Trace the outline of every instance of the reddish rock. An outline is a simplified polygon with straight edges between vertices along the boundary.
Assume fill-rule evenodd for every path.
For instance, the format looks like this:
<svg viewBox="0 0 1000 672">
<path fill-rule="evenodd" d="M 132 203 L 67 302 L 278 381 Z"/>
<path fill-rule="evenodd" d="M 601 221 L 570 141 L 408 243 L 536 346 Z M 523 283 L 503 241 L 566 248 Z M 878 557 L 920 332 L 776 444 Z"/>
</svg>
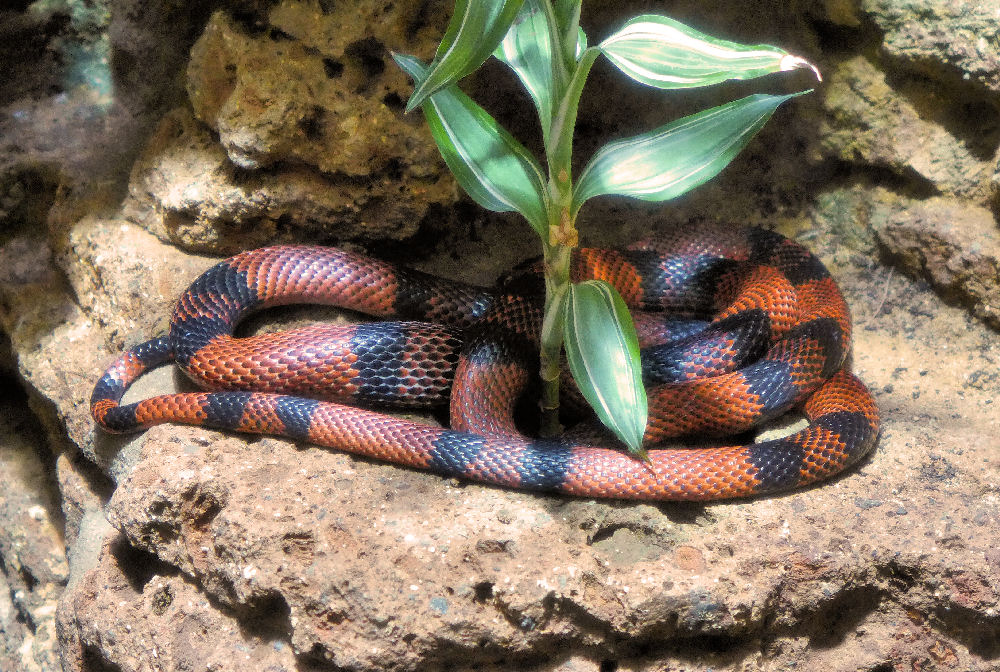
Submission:
<svg viewBox="0 0 1000 672">
<path fill-rule="evenodd" d="M 122 670 L 266 670 L 270 672 L 289 672 L 310 668 L 299 664 L 292 650 L 278 638 L 281 616 L 263 613 L 240 621 L 211 602 L 205 594 L 171 568 L 130 549 L 113 535 L 104 542 L 98 565 L 86 574 L 60 604 L 59 621 L 62 667 L 65 672 L 91 672 L 99 664 Z"/>
</svg>

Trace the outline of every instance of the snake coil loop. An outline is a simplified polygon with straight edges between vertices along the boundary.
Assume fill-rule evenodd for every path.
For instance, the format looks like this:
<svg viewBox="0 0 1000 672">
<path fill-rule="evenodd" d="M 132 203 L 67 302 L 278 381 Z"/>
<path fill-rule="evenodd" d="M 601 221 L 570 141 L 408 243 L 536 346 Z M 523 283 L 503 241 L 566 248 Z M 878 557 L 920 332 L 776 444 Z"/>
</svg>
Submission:
<svg viewBox="0 0 1000 672">
<path fill-rule="evenodd" d="M 804 486 L 841 472 L 873 448 L 879 431 L 878 409 L 866 387 L 844 367 L 852 338 L 848 307 L 820 260 L 796 243 L 766 230 L 716 228 L 678 234 L 626 251 L 579 249 L 574 259 L 574 278 L 599 278 L 612 282 L 637 314 L 650 407 L 648 463 L 581 438 L 535 439 L 517 433 L 513 419 L 515 402 L 532 381 L 540 318 L 538 302 L 531 296 L 448 281 L 335 248 L 279 246 L 243 252 L 208 269 L 178 300 L 168 334 L 130 348 L 111 365 L 95 386 L 91 402 L 92 417 L 107 432 L 130 432 L 169 422 L 288 437 L 447 475 L 522 489 L 551 490 L 577 496 L 661 500 L 709 500 L 765 494 Z M 251 310 L 291 303 L 324 303 L 398 321 L 342 326 L 321 325 L 245 338 L 232 336 L 236 323 Z M 668 437 L 738 433 L 800 406 L 810 423 L 805 429 L 779 439 L 729 447 L 655 448 Z M 121 406 L 127 387 L 147 369 L 173 360 L 207 392 L 167 394 Z M 371 406 L 426 408 L 450 404 L 451 428 L 432 427 L 369 410 Z"/>
</svg>

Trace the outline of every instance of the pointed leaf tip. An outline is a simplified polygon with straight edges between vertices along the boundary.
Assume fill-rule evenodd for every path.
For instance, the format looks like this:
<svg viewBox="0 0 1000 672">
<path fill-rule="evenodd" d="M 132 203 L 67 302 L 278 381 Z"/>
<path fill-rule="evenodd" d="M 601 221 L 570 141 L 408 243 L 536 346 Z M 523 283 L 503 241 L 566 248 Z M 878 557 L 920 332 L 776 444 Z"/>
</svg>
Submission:
<svg viewBox="0 0 1000 672">
<path fill-rule="evenodd" d="M 427 74 L 416 86 L 406 107 L 407 111 L 413 110 L 435 93 L 451 85 L 480 67 L 502 41 L 525 0 L 457 0 L 454 12 Z"/>
<path fill-rule="evenodd" d="M 431 133 L 447 165 L 463 189 L 482 207 L 495 212 L 515 211 L 521 213 L 541 236 L 547 232 L 544 179 L 541 167 L 533 156 L 485 110 L 460 91 L 456 85 L 451 85 L 428 98 L 422 105 Z M 416 81 L 420 83 L 430 70 L 418 58 L 402 54 L 394 54 L 395 61 Z"/>
<path fill-rule="evenodd" d="M 778 96 L 756 94 L 676 120 L 650 132 L 610 143 L 596 152 L 582 172 L 574 188 L 573 209 L 574 214 L 586 200 L 599 195 L 622 195 L 648 201 L 661 202 L 674 198 L 704 183 L 725 168 L 766 122 L 780 104 L 807 91 Z"/>
<path fill-rule="evenodd" d="M 632 455 L 644 456 L 642 442 L 648 418 L 647 395 L 642 383 L 638 341 L 632 321 L 624 302 L 612 286 L 603 281 L 591 280 L 571 286 L 565 303 L 564 342 L 568 364 L 580 390 L 605 425 L 627 445 Z"/>
<path fill-rule="evenodd" d="M 815 76 L 818 82 L 822 82 L 822 76 L 818 67 L 805 59 L 791 54 L 788 54 L 782 58 L 779 64 L 779 69 L 783 72 L 803 68 L 811 70 Z"/>
</svg>

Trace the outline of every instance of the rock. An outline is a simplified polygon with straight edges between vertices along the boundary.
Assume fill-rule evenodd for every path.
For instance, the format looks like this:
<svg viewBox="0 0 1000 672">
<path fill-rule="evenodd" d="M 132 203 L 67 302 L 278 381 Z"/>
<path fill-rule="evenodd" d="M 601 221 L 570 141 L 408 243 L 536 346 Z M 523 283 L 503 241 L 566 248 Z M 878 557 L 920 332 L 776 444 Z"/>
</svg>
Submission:
<svg viewBox="0 0 1000 672">
<path fill-rule="evenodd" d="M 453 196 L 450 184 L 443 191 L 421 179 L 402 178 L 408 184 L 401 184 L 396 178 L 374 177 L 369 181 L 326 175 L 298 164 L 275 171 L 247 171 L 237 169 L 205 127 L 193 119 L 187 110 L 177 109 L 164 117 L 133 169 L 125 208 L 129 218 L 164 240 L 197 251 L 229 253 L 264 244 L 302 240 L 404 238 L 412 236 L 434 203 L 434 192 L 439 194 L 439 203 Z M 384 197 L 387 190 L 395 193 L 391 200 Z"/>
<path fill-rule="evenodd" d="M 822 3 L 813 3 L 821 7 L 814 7 L 813 10 L 823 20 L 828 21 L 835 25 L 850 28 L 857 28 L 861 26 L 861 20 L 859 16 L 859 8 L 856 0 L 822 0 Z"/>
<path fill-rule="evenodd" d="M 108 537 L 102 549 L 99 565 L 87 575 L 61 605 L 59 616 L 63 669 L 67 672 L 88 672 L 101 664 L 121 670 L 243 669 L 281 672 L 313 669 L 307 664 L 300 664 L 290 647 L 274 637 L 273 626 L 267 618 L 257 622 L 239 621 L 218 608 L 193 584 L 171 568 L 130 548 L 113 535 Z"/>
<path fill-rule="evenodd" d="M 217 260 L 210 257 L 187 254 L 162 242 L 142 229 L 120 219 L 105 219 L 89 217 L 79 221 L 67 238 L 65 248 L 60 251 L 57 260 L 75 296 L 79 296 L 81 307 L 100 328 L 109 345 L 116 351 L 146 340 L 167 327 L 174 303 L 181 292 L 199 275 Z"/>
<path fill-rule="evenodd" d="M 916 269 L 947 297 L 968 305 L 973 314 L 1000 329 L 1000 234 L 993 213 L 981 207 L 962 204 L 943 197 L 916 202 L 901 202 L 875 209 L 872 214 L 872 226 L 881 245 L 909 268 Z"/>
<path fill-rule="evenodd" d="M 657 670 L 995 670 L 1000 654 L 998 515 L 1000 356 L 996 350 L 998 251 L 997 227 L 998 73 L 992 5 L 936 0 L 817 0 L 794 10 L 766 3 L 678 2 L 670 8 L 680 19 L 727 37 L 781 44 L 821 63 L 828 82 L 779 113 L 741 157 L 708 186 L 657 209 L 605 199 L 585 211 L 581 232 L 591 241 L 619 245 L 671 225 L 723 220 L 776 226 L 816 248 L 845 289 L 855 322 L 854 367 L 875 391 L 885 421 L 879 448 L 865 463 L 829 484 L 766 500 L 704 505 L 638 505 L 534 495 L 466 484 L 294 442 L 165 425 L 129 438 L 95 434 L 87 403 L 98 373 L 118 352 L 163 330 L 177 294 L 221 253 L 274 241 L 345 241 L 444 275 L 485 283 L 538 249 L 532 233 L 512 217 L 485 215 L 460 199 L 419 116 L 400 113 L 411 84 L 387 59 L 390 48 L 430 58 L 450 12 L 451 2 L 246 1 L 206 3 L 24 2 L 0 11 L 7 79 L 0 83 L 0 374 L 17 399 L 0 407 L 0 669 L 48 670 L 411 670 L 591 672 Z M 603 63 L 585 93 L 576 142 L 581 158 L 604 143 L 753 91 L 812 86 L 789 76 L 673 95 L 641 90 Z M 537 148 L 537 126 L 501 65 L 462 85 L 530 146 Z M 597 2 L 583 20 L 594 43 L 637 8 Z M 184 387 L 183 377 L 165 368 L 141 380 L 129 394 L 141 397 Z M 278 310 L 251 320 L 251 330 L 330 316 L 330 312 Z"/>
<path fill-rule="evenodd" d="M 94 464 L 79 453 L 71 455 L 65 453 L 56 457 L 56 473 L 61 501 L 61 510 L 64 520 L 64 530 L 65 544 L 68 549 L 75 549 L 82 528 L 86 527 L 87 519 L 99 516 L 103 521 L 103 506 L 110 494 L 110 485 L 104 475 L 99 473 Z"/>
<path fill-rule="evenodd" d="M 934 90 L 918 92 L 907 87 L 897 90 L 888 85 L 887 75 L 864 56 L 858 56 L 839 64 L 829 76 L 829 83 L 825 86 L 824 107 L 827 113 L 821 128 L 823 151 L 841 161 L 886 169 L 906 180 L 921 181 L 923 189 L 932 188 L 938 192 L 984 202 L 992 191 L 990 180 L 994 167 L 993 156 L 978 156 L 961 137 L 956 137 L 945 127 L 926 116 L 922 109 L 941 109 L 945 100 L 931 100 L 936 94 Z"/>
<path fill-rule="evenodd" d="M 402 71 L 390 63 L 386 43 L 406 51 L 426 51 L 431 43 L 423 36 L 423 46 L 410 43 L 412 8 L 405 4 L 386 10 L 381 2 L 323 12 L 318 4 L 286 3 L 273 9 L 269 30 L 250 33 L 223 12 L 215 13 L 192 52 L 188 73 L 188 93 L 196 116 L 216 131 L 228 162 L 207 134 L 178 119 L 162 127 L 133 176 L 133 193 L 151 192 L 152 207 L 164 217 L 162 225 L 151 228 L 158 233 L 165 226 L 172 237 L 197 248 L 210 244 L 213 235 L 201 232 L 206 222 L 216 228 L 234 227 L 237 233 L 253 232 L 252 244 L 273 238 L 308 235 L 314 238 L 407 238 L 434 206 L 454 201 L 454 186 L 420 116 L 404 117 L 401 110 L 410 85 Z M 344 20 L 377 37 L 345 41 Z M 238 241 L 234 240 L 215 249 L 232 250 Z"/>
<path fill-rule="evenodd" d="M 968 3 L 949 0 L 861 0 L 860 7 L 885 34 L 882 49 L 889 55 L 900 60 L 906 67 L 938 77 L 971 81 L 994 92 L 1000 92 L 1000 55 L 997 50 L 998 29 L 996 19 L 996 7 L 991 3 Z"/>
<path fill-rule="evenodd" d="M 926 280 L 948 300 L 968 307 L 972 314 L 992 325 L 998 325 L 997 308 L 1000 303 L 1000 237 L 992 211 L 961 200 L 944 197 L 912 199 L 883 188 L 852 187 L 847 189 L 834 189 L 820 195 L 813 216 L 821 227 L 839 232 L 854 248 L 874 252 L 876 247 L 895 263 L 912 275 Z"/>
<path fill-rule="evenodd" d="M 105 17 L 110 16 L 106 38 L 109 42 L 111 74 L 115 81 L 117 102 L 133 113 L 154 122 L 157 114 L 169 109 L 183 99 L 184 79 L 178 75 L 183 72 L 189 58 L 192 45 L 201 32 L 214 3 L 180 3 L 167 0 L 102 0 L 106 6 Z"/>
<path fill-rule="evenodd" d="M 19 615 L 11 597 L 13 592 L 8 584 L 4 575 L 0 572 L 0 623 L 4 636 L 0 643 L 0 662 L 4 669 L 16 669 L 20 666 L 29 670 L 33 661 L 25 661 L 18 650 L 21 644 L 30 639 L 30 631 Z"/>
<path fill-rule="evenodd" d="M 939 657 L 961 670 L 989 670 L 995 622 L 987 615 L 1000 591 L 990 557 L 998 452 L 988 442 L 998 431 L 989 372 L 997 364 L 991 334 L 907 279 L 858 266 L 851 249 L 831 238 L 824 253 L 845 287 L 856 319 L 855 366 L 877 392 L 886 422 L 879 450 L 871 460 L 834 483 L 771 500 L 709 506 L 625 505 L 524 494 L 442 480 L 436 476 L 352 458 L 341 453 L 270 438 L 247 440 L 202 429 L 159 427 L 133 440 L 134 459 L 120 477 L 109 507 L 109 519 L 124 535 L 121 544 L 154 555 L 157 577 L 176 572 L 239 622 L 267 621 L 275 639 L 306 659 L 350 669 L 424 669 L 428 666 L 511 668 L 546 661 L 557 669 L 558 651 L 591 651 L 575 668 L 595 670 L 600 660 L 636 670 L 674 660 L 673 647 L 700 637 L 741 643 L 717 660 L 717 670 L 828 664 L 846 655 L 862 670 L 889 660 L 907 663 Z M 63 632 L 78 632 L 99 659 L 133 669 L 144 631 L 109 644 L 96 634 L 108 628 L 86 592 L 73 588 L 77 617 Z M 157 638 L 164 651 L 184 648 L 176 625 Z M 200 620 L 183 610 L 175 618 Z M 148 606 L 153 589 L 142 589 Z"/>
<path fill-rule="evenodd" d="M 74 411 L 89 395 L 90 377 L 82 372 L 100 361 L 99 354 L 103 348 L 98 335 L 66 292 L 66 287 L 50 259 L 51 253 L 47 245 L 30 236 L 16 236 L 0 244 L 0 323 L 9 336 L 17 361 L 18 370 L 29 393 L 29 399 L 46 429 L 54 451 L 64 442 L 67 430 L 78 439 L 92 430 L 88 423 Z M 66 344 L 74 344 L 74 350 L 83 361 L 81 368 L 68 376 L 62 362 L 51 358 L 52 348 L 65 348 Z"/>
<path fill-rule="evenodd" d="M 280 162 L 302 162 L 326 173 L 360 177 L 386 172 L 392 163 L 394 172 L 408 172 L 411 163 L 422 177 L 441 175 L 435 150 L 420 118 L 408 119 L 400 114 L 410 82 L 400 69 L 388 63 L 387 44 L 407 45 L 404 34 L 411 13 L 405 3 L 386 17 L 380 2 L 369 8 L 353 6 L 325 15 L 317 4 L 287 3 L 276 8 L 267 30 L 253 35 L 242 29 L 224 12 L 215 12 L 193 49 L 188 70 L 188 94 L 196 116 L 216 131 L 232 162 L 243 169 L 256 169 Z M 341 22 L 349 15 L 361 24 L 355 32 L 345 32 Z M 344 36 L 373 33 L 379 37 L 348 41 Z"/>
<path fill-rule="evenodd" d="M 52 460 L 44 441 L 44 433 L 28 410 L 24 399 L 10 393 L 18 387 L 6 379 L 0 403 L 0 481 L 4 488 L 0 503 L 0 520 L 5 521 L 0 530 L 0 621 L 1 631 L 13 634 L 0 640 L 0 661 L 5 669 L 43 672 L 59 668 L 59 660 L 55 645 L 55 606 L 69 575 L 60 530 L 60 513 L 47 462 Z"/>
</svg>

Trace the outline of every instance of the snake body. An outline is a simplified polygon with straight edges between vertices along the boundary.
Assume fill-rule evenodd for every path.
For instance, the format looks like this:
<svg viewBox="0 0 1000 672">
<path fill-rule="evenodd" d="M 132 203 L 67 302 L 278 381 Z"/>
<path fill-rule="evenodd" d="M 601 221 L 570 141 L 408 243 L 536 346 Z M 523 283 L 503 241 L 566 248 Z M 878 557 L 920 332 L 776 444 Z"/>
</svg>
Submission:
<svg viewBox="0 0 1000 672">
<path fill-rule="evenodd" d="M 445 475 L 522 489 L 555 491 L 576 496 L 661 500 L 708 500 L 759 495 L 801 487 L 837 474 L 865 455 L 875 443 L 879 429 L 878 409 L 866 387 L 844 367 L 852 336 L 848 308 L 836 285 L 820 261 L 796 242 L 764 230 L 719 228 L 673 235 L 627 251 L 582 249 L 574 256 L 574 278 L 601 278 L 615 285 L 637 316 L 651 414 L 645 437 L 649 461 L 637 460 L 619 447 L 592 444 L 597 431 L 571 433 L 556 439 L 534 439 L 519 432 L 514 411 L 534 379 L 540 323 L 539 297 L 515 282 L 490 290 L 442 279 L 333 247 L 277 246 L 243 252 L 210 268 L 178 299 L 168 334 L 130 348 L 114 361 L 95 386 L 90 407 L 97 424 L 108 432 L 130 432 L 169 422 L 288 437 Z M 329 304 L 394 321 L 344 326 L 323 325 L 245 338 L 233 337 L 234 326 L 251 310 L 291 303 Z M 727 447 L 655 448 L 673 436 L 720 436 L 743 431 L 800 406 L 810 425 L 784 438 Z M 119 403 L 126 389 L 145 370 L 173 360 L 206 391 L 163 395 L 124 405 Z M 435 427 L 377 412 L 380 407 L 423 408 L 450 405 L 450 428 Z"/>
</svg>

